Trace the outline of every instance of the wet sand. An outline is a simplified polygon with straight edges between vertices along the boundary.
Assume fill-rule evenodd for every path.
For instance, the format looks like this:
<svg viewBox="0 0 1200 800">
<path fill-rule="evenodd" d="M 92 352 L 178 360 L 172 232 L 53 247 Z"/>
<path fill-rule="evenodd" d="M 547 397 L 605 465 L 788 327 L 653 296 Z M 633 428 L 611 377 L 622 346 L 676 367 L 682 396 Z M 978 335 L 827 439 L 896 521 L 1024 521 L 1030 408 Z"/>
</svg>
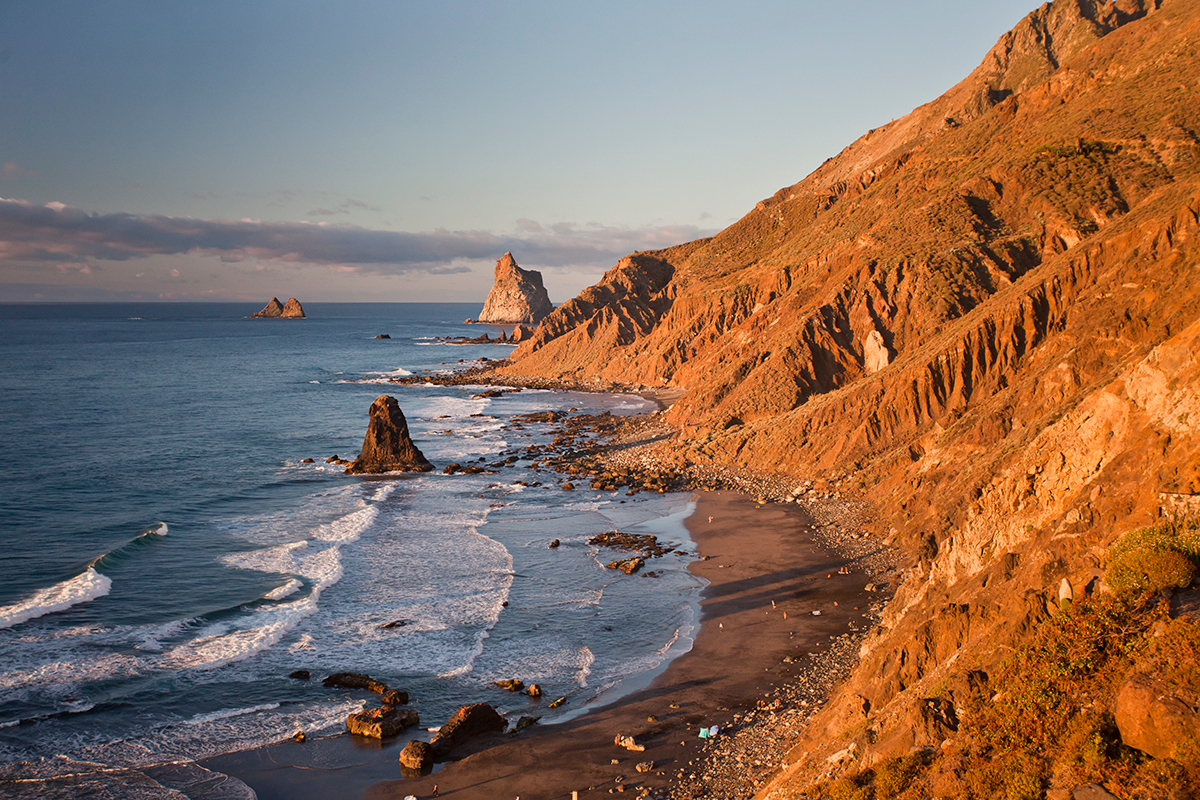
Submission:
<svg viewBox="0 0 1200 800">
<path fill-rule="evenodd" d="M 701 556 L 689 569 L 710 583 L 703 592 L 701 625 L 691 650 L 673 661 L 647 686 L 571 721 L 478 739 L 430 776 L 402 778 L 397 760 L 403 742 L 378 744 L 344 734 L 301 744 L 290 742 L 208 760 L 202 765 L 237 777 L 253 788 L 261 800 L 357 798 L 392 800 L 435 796 L 472 800 L 571 798 L 573 790 L 581 798 L 622 793 L 637 796 L 641 787 L 660 792 L 701 753 L 700 726 L 733 724 L 736 714 L 753 707 L 776 686 L 805 668 L 809 655 L 829 649 L 831 638 L 846 633 L 852 623 L 863 625 L 869 600 L 862 575 L 837 574 L 846 560 L 818 544 L 808 526 L 814 523 L 799 505 L 762 504 L 731 492 L 699 493 L 696 511 L 686 522 Z M 647 749 L 632 753 L 613 744 L 617 735 L 632 736 Z M 653 762 L 650 772 L 635 771 L 640 762 Z M 422 726 L 437 725 L 437 720 L 422 720 Z"/>
</svg>

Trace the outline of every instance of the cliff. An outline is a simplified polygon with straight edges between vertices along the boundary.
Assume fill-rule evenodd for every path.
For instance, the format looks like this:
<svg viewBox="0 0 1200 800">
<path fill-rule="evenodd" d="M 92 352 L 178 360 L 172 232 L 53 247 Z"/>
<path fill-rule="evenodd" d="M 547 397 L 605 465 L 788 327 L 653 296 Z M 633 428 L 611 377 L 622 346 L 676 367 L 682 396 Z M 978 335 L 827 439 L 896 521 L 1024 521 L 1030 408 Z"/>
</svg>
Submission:
<svg viewBox="0 0 1200 800">
<path fill-rule="evenodd" d="M 959 729 L 952 713 L 933 723 L 930 708 L 958 702 L 947 687 L 975 672 L 988 675 L 1052 615 L 1060 582 L 1096 590 L 1107 549 L 1119 535 L 1179 510 L 1200 510 L 1200 280 L 1200 102 L 1200 1 L 1060 0 L 1039 7 L 999 41 L 976 70 L 941 97 L 860 138 L 805 179 L 781 190 L 713 238 L 624 258 L 595 285 L 551 313 L 502 369 L 510 375 L 611 381 L 683 391 L 666 416 L 680 431 L 658 454 L 667 463 L 737 465 L 825 481 L 872 504 L 877 518 L 864 532 L 893 544 L 905 557 L 904 577 L 879 629 L 866 641 L 858 671 L 798 737 L 796 749 L 763 796 L 789 797 L 803 782 L 869 767 L 918 747 L 942 747 Z"/>
<path fill-rule="evenodd" d="M 539 272 L 520 268 L 511 253 L 507 252 L 495 264 L 494 281 L 478 321 L 482 323 L 505 324 L 522 323 L 535 325 L 552 312 L 554 308 L 549 299 Z"/>
</svg>

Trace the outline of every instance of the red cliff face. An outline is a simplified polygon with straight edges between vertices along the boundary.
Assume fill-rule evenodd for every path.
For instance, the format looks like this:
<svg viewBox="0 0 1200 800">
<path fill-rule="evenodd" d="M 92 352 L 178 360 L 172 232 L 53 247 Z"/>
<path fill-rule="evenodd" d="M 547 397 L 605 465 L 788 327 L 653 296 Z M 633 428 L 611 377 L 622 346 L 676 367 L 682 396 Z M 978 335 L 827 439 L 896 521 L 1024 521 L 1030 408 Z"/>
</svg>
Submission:
<svg viewBox="0 0 1200 800">
<path fill-rule="evenodd" d="M 790 767 L 810 777 L 829 767 L 825 757 L 856 742 L 847 770 L 914 744 L 899 734 L 934 681 L 950 675 L 950 663 L 993 665 L 1046 614 L 1046 602 L 1063 576 L 1082 587 L 1095 577 L 1103 548 L 1118 535 L 1177 507 L 1200 508 L 1200 209 L 1200 1 L 1057 0 L 1036 10 L 1001 39 L 974 73 L 936 100 L 862 137 L 799 183 L 783 189 L 713 238 L 626 258 L 580 296 L 563 304 L 513 355 L 506 372 L 613 381 L 684 390 L 666 417 L 681 430 L 659 453 L 665 461 L 740 465 L 859 487 L 879 517 L 872 530 L 908 552 L 933 539 L 933 554 L 911 568 L 885 619 L 886 631 L 868 640 L 861 669 L 814 723 Z"/>
</svg>

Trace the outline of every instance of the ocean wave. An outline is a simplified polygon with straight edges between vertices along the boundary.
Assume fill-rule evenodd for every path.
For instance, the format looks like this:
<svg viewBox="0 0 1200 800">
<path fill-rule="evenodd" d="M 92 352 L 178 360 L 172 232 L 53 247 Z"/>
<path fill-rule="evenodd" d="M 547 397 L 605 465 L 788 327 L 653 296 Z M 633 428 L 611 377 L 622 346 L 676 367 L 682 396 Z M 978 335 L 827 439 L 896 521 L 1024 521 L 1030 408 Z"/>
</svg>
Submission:
<svg viewBox="0 0 1200 800">
<path fill-rule="evenodd" d="M 265 624 L 236 627 L 231 623 L 214 623 L 206 627 L 197 638 L 182 644 L 165 654 L 160 665 L 169 669 L 212 670 L 247 659 L 276 645 L 297 623 L 316 612 L 319 590 L 314 588 L 313 593 L 303 599 L 269 609 L 255 611 L 236 622 L 241 625 L 265 620 Z"/>
<path fill-rule="evenodd" d="M 368 375 L 376 375 L 386 377 L 406 377 L 411 376 L 415 373 L 399 367 L 389 371 L 373 371 L 364 373 Z"/>
<path fill-rule="evenodd" d="M 71 579 L 38 591 L 31 597 L 21 602 L 0 608 L 0 629 L 7 628 L 44 615 L 64 610 L 75 605 L 91 601 L 108 594 L 111 589 L 111 579 L 97 572 L 93 567 L 89 566 L 83 573 Z"/>
<path fill-rule="evenodd" d="M 595 660 L 595 655 L 586 644 L 580 647 L 580 662 L 576 678 L 577 685 L 585 689 L 588 685 L 588 678 L 590 677 Z"/>
<path fill-rule="evenodd" d="M 287 583 L 268 592 L 264 595 L 264 599 L 276 601 L 281 600 L 297 592 L 302 587 L 302 583 L 299 579 L 292 578 Z"/>
<path fill-rule="evenodd" d="M 497 623 L 504 606 L 509 597 L 514 577 L 512 554 L 498 541 L 479 532 L 477 528 L 470 528 L 469 533 L 486 541 L 487 546 L 497 548 L 503 553 L 504 565 L 502 569 L 497 571 L 504 576 L 497 590 L 495 599 L 489 608 L 477 610 L 484 624 L 477 634 L 474 646 L 464 663 L 457 667 L 439 674 L 443 678 L 459 677 L 469 674 L 474 668 L 476 661 L 484 652 L 486 640 L 490 637 L 490 633 Z"/>
<path fill-rule="evenodd" d="M 280 707 L 280 703 L 276 702 L 249 707 L 222 710 L 195 715 L 183 723 L 189 725 L 198 725 L 212 722 L 276 709 Z"/>
<path fill-rule="evenodd" d="M 138 538 L 153 536 L 163 537 L 167 535 L 170 530 L 166 522 L 160 522 L 141 533 Z"/>
</svg>

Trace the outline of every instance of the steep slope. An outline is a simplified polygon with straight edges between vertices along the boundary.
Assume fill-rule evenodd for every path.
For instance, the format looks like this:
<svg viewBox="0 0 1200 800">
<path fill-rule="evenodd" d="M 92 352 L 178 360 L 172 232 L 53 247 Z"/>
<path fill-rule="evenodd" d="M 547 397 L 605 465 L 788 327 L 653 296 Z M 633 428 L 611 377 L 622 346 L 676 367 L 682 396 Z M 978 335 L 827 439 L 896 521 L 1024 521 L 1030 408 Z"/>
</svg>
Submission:
<svg viewBox="0 0 1200 800">
<path fill-rule="evenodd" d="M 660 450 L 663 460 L 748 466 L 833 482 L 870 500 L 879 516 L 871 531 L 912 556 L 883 626 L 864 649 L 862 666 L 803 736 L 777 788 L 832 770 L 847 770 L 921 746 L 937 747 L 953 727 L 915 723 L 957 674 L 990 670 L 1045 618 L 1062 577 L 1083 588 L 1100 575 L 1104 550 L 1119 534 L 1179 509 L 1200 511 L 1200 360 L 1200 243 L 1200 0 L 1104 3 L 1088 0 L 1057 0 L 1034 11 L 995 46 L 978 69 L 940 98 L 861 138 L 799 183 L 781 190 L 712 239 L 625 258 L 596 285 L 552 313 L 503 369 L 511 374 L 600 379 L 684 390 L 667 417 L 681 432 Z"/>
</svg>

